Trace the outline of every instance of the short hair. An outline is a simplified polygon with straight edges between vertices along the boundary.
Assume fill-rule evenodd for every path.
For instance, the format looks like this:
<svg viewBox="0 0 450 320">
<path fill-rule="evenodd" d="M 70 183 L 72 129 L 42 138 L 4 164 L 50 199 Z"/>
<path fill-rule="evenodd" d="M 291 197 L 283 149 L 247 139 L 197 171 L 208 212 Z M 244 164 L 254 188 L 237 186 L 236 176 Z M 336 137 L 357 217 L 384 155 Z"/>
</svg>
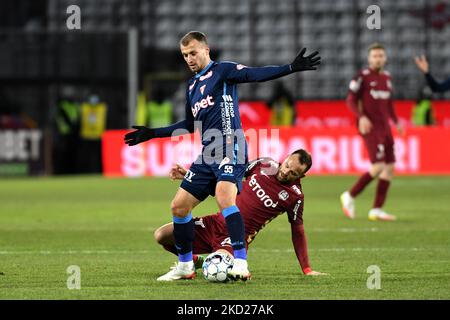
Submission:
<svg viewBox="0 0 450 320">
<path fill-rule="evenodd" d="M 312 166 L 312 159 L 311 155 L 305 150 L 303 149 L 299 149 L 291 153 L 291 155 L 299 154 L 299 160 L 300 164 L 305 165 L 307 166 L 303 172 L 303 174 L 307 174 L 306 173 Z"/>
<path fill-rule="evenodd" d="M 381 49 L 385 51 L 385 46 L 378 42 L 374 42 L 376 43 L 372 43 L 368 48 L 368 50 L 369 54 L 372 50 L 378 49 Z"/>
<path fill-rule="evenodd" d="M 199 31 L 190 31 L 181 38 L 180 43 L 181 45 L 186 46 L 193 40 L 198 40 L 196 41 L 202 42 L 207 45 L 208 45 L 207 36 L 203 33 Z"/>
</svg>

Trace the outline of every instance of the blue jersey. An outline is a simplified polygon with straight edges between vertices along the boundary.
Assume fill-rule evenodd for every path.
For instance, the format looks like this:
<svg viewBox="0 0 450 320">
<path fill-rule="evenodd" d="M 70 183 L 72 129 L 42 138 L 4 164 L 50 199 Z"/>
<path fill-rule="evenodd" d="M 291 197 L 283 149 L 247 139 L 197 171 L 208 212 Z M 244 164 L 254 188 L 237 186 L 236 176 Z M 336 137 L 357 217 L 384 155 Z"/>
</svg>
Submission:
<svg viewBox="0 0 450 320">
<path fill-rule="evenodd" d="M 205 147 L 211 142 L 208 138 L 207 131 L 211 129 L 215 129 L 221 132 L 224 144 L 227 136 L 242 128 L 238 106 L 237 83 L 260 82 L 275 79 L 292 73 L 291 65 L 258 67 L 247 67 L 243 65 L 232 62 L 219 62 L 211 61 L 205 68 L 189 80 L 186 92 L 186 119 L 168 127 L 156 129 L 156 137 L 166 137 L 171 135 L 177 129 L 186 129 L 190 132 L 194 132 L 194 121 L 201 121 L 202 142 Z"/>
</svg>

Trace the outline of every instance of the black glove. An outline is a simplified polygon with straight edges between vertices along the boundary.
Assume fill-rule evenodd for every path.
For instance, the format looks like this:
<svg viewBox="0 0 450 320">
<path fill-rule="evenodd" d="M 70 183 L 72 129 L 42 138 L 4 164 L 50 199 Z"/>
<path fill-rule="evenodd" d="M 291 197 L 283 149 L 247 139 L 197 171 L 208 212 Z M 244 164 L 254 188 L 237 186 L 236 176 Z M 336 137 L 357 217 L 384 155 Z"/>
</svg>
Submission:
<svg viewBox="0 0 450 320">
<path fill-rule="evenodd" d="M 321 62 L 320 60 L 321 58 L 320 56 L 314 57 L 320 52 L 316 51 L 308 56 L 305 57 L 304 55 L 306 51 L 306 48 L 303 48 L 291 64 L 291 68 L 293 72 L 309 70 L 314 70 L 318 69 L 314 66 L 318 66 Z"/>
<path fill-rule="evenodd" d="M 127 133 L 124 138 L 126 144 L 130 145 L 128 146 L 133 146 L 138 144 L 149 140 L 153 138 L 155 138 L 155 134 L 154 129 L 148 128 L 144 126 L 132 126 L 132 128 L 137 130 Z"/>
</svg>

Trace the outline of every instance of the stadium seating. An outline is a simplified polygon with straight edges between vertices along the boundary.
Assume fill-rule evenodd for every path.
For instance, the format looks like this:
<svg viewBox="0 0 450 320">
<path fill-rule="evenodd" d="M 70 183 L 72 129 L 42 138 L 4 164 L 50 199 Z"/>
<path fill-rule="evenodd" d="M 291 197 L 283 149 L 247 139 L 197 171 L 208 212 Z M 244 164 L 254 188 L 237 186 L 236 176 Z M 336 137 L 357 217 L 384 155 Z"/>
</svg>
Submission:
<svg viewBox="0 0 450 320">
<path fill-rule="evenodd" d="M 282 64 L 290 62 L 299 48 L 306 46 L 310 49 L 320 49 L 323 60 L 320 73 L 282 79 L 296 96 L 307 99 L 317 99 L 344 98 L 346 90 L 341 87 L 346 86 L 351 77 L 366 61 L 366 46 L 375 41 L 381 41 L 387 46 L 390 62 L 388 66 L 393 75 L 397 98 L 410 98 L 416 94 L 419 81 L 410 78 L 421 77 L 412 60 L 413 56 L 424 52 L 428 37 L 429 46 L 426 51 L 437 77 L 443 77 L 450 72 L 450 60 L 447 55 L 450 50 L 450 23 L 441 27 L 425 27 L 423 10 L 426 4 L 432 9 L 441 1 L 410 0 L 382 1 L 381 24 L 382 30 L 390 29 L 391 33 L 366 29 L 367 7 L 373 4 L 372 0 L 353 1 L 343 0 L 334 0 L 332 6 L 328 0 L 303 1 L 289 0 L 278 1 L 266 0 L 250 1 L 230 0 L 226 1 L 212 0 L 199 0 L 183 1 L 179 0 L 151 1 L 137 0 L 124 2 L 117 0 L 100 0 L 96 1 L 80 0 L 49 0 L 48 15 L 51 27 L 64 29 L 65 9 L 69 4 L 77 4 L 82 8 L 83 28 L 93 30 L 138 25 L 144 46 L 155 45 L 163 49 L 177 49 L 179 37 L 189 30 L 202 30 L 208 34 L 212 47 L 221 52 L 220 59 L 237 61 L 250 65 Z M 266 85 L 241 87 L 241 98 L 267 99 L 270 91 Z M 437 14 L 431 20 L 438 21 L 443 18 Z M 450 97 L 448 92 L 445 97 Z"/>
</svg>

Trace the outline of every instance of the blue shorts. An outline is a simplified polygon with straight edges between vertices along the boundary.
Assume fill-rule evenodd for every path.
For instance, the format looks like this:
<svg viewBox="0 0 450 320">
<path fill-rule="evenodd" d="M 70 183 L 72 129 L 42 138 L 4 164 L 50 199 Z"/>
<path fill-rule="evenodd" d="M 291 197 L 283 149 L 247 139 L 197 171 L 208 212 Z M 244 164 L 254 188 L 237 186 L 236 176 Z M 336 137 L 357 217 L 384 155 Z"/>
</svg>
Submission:
<svg viewBox="0 0 450 320">
<path fill-rule="evenodd" d="M 182 188 L 191 194 L 200 201 L 205 200 L 209 195 L 214 196 L 217 182 L 222 181 L 227 181 L 235 183 L 239 194 L 242 188 L 242 182 L 247 166 L 247 160 L 245 164 L 237 164 L 229 163 L 224 165 L 199 163 L 193 163 L 187 172 L 180 186 Z"/>
</svg>

